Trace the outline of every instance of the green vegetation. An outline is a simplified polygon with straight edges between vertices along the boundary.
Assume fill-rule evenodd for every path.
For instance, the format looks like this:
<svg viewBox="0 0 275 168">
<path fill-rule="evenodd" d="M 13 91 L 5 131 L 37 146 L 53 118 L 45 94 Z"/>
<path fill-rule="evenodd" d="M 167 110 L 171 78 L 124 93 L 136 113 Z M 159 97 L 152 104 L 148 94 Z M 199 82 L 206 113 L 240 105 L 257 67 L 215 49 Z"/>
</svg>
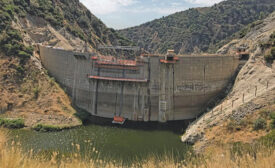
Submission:
<svg viewBox="0 0 275 168">
<path fill-rule="evenodd" d="M 254 130 L 258 130 L 266 128 L 267 123 L 265 119 L 261 118 L 259 118 L 255 120 L 253 124 L 253 128 Z"/>
<path fill-rule="evenodd" d="M 273 113 L 270 113 L 271 122 L 270 125 L 271 129 L 275 129 L 275 112 L 271 112 Z"/>
<path fill-rule="evenodd" d="M 29 15 L 33 16 L 37 16 L 45 19 L 51 25 L 58 30 L 64 27 L 68 31 L 73 35 L 85 41 L 95 48 L 100 44 L 125 45 L 134 45 L 131 41 L 122 36 L 114 30 L 108 28 L 98 19 L 85 7 L 77 0 L 73 0 L 69 1 L 61 0 L 57 2 L 56 1 L 42 0 L 2 0 L 0 3 L 0 26 L 1 34 L 0 38 L 1 50 L 5 52 L 5 54 L 9 55 L 20 56 L 24 60 L 32 55 L 32 51 L 31 48 L 25 47 L 22 39 L 21 32 L 14 30 L 11 26 L 11 21 L 17 21 L 15 16 L 24 17 Z"/>
<path fill-rule="evenodd" d="M 8 128 L 14 128 L 12 129 L 23 128 L 24 126 L 24 120 L 22 119 L 8 119 L 0 118 L 0 126 L 2 126 Z"/>
<path fill-rule="evenodd" d="M 227 130 L 233 132 L 242 130 L 245 128 L 249 128 L 251 125 L 254 131 L 266 129 L 264 130 L 268 131 L 271 129 L 275 129 L 275 112 L 270 111 L 272 110 L 263 109 L 265 110 L 261 110 L 261 112 L 258 118 L 253 122 L 251 119 L 245 118 L 239 121 L 234 120 L 233 118 L 229 120 L 229 121 L 226 126 Z"/>
<path fill-rule="evenodd" d="M 267 63 L 268 62 L 272 63 L 275 59 L 275 47 L 272 47 L 270 51 L 265 55 L 265 59 Z"/>
<path fill-rule="evenodd" d="M 264 58 L 265 58 L 266 62 L 273 63 L 273 62 L 275 59 L 275 31 L 274 33 L 270 35 L 270 38 L 268 42 L 261 44 L 262 49 L 265 50 L 267 49 L 268 50 Z"/>
<path fill-rule="evenodd" d="M 259 25 L 262 21 L 256 21 L 262 19 L 275 10 L 275 0 L 227 0 L 229 1 L 224 1 L 211 7 L 190 9 L 186 11 L 181 12 L 146 23 L 136 27 L 120 30 L 120 32 L 133 41 L 136 41 L 139 46 L 151 52 L 166 53 L 167 48 L 174 49 L 176 53 L 190 53 L 194 52 L 194 49 L 204 52 L 214 52 L 223 45 L 222 41 L 226 41 L 226 39 L 231 37 L 234 34 L 242 30 L 238 36 L 243 38 L 251 28 Z"/>
<path fill-rule="evenodd" d="M 20 64 L 21 64 L 18 69 L 19 73 L 23 74 L 24 70 L 23 66 L 33 53 L 33 49 L 34 48 L 25 46 L 23 42 L 23 39 L 20 32 L 16 30 L 11 26 L 12 20 L 14 20 L 14 15 L 17 13 L 22 13 L 19 7 L 14 5 L 11 0 L 2 0 L 0 3 L 0 51 L 5 53 L 8 56 L 18 56 L 20 59 Z"/>
<path fill-rule="evenodd" d="M 108 28 L 85 7 L 76 0 L 69 1 L 61 0 L 58 4 L 53 1 L 43 0 L 35 0 L 38 1 L 39 6 L 37 6 L 32 1 L 30 4 L 34 10 L 28 12 L 33 15 L 42 17 L 51 23 L 51 25 L 58 29 L 64 27 L 75 36 L 89 43 L 95 48 L 98 44 L 104 44 L 109 43 L 115 45 L 132 45 L 133 43 L 129 40 L 124 38 L 116 32 Z"/>
<path fill-rule="evenodd" d="M 34 98 L 37 99 L 38 99 L 40 90 L 38 87 L 35 87 L 33 90 Z"/>
<path fill-rule="evenodd" d="M 271 129 L 275 129 L 275 119 L 272 119 L 271 124 L 270 122 L 270 127 Z"/>
<path fill-rule="evenodd" d="M 236 33 L 238 38 L 242 38 L 246 36 L 248 32 L 249 32 L 254 28 L 257 26 L 262 24 L 263 22 L 263 20 L 258 20 L 250 24 L 247 25 L 249 26 L 247 26 L 240 31 Z"/>
<path fill-rule="evenodd" d="M 70 128 L 70 126 L 60 126 L 50 125 L 42 124 L 39 124 L 35 125 L 32 129 L 36 130 L 34 131 L 49 132 L 53 132 L 62 131 L 62 130 Z"/>
<path fill-rule="evenodd" d="M 272 149 L 274 149 L 275 145 L 275 129 L 272 129 L 270 133 L 265 136 L 261 138 L 260 137 L 259 143 L 260 143 Z"/>
<path fill-rule="evenodd" d="M 230 131 L 239 131 L 244 128 L 248 126 L 250 123 L 247 119 L 242 119 L 241 121 L 237 121 L 233 119 L 230 119 L 230 120 L 227 125 L 227 129 Z"/>
<path fill-rule="evenodd" d="M 262 148 L 271 149 L 273 150 L 275 146 L 275 129 L 272 129 L 267 135 L 262 137 L 253 144 L 249 144 L 240 142 L 234 143 L 232 144 L 231 151 L 232 156 L 237 157 L 235 156 L 239 157 L 248 154 L 254 156 L 256 156 L 258 152 L 258 150 Z M 266 121 L 262 118 L 258 118 L 254 123 L 254 128 L 261 129 L 266 128 Z M 274 113 L 273 114 L 274 116 Z"/>
</svg>

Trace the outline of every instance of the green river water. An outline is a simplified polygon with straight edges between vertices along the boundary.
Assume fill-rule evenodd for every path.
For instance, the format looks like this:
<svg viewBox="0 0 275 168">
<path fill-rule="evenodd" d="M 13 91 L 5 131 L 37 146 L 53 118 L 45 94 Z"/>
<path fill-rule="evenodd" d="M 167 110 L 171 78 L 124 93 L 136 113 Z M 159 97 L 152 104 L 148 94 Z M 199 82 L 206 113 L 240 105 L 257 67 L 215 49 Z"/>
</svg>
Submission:
<svg viewBox="0 0 275 168">
<path fill-rule="evenodd" d="M 137 160 L 139 161 L 147 158 L 151 156 L 155 156 L 159 157 L 166 156 L 172 156 L 176 159 L 183 159 L 185 153 L 189 147 L 180 141 L 180 134 L 182 133 L 168 129 L 147 129 L 146 127 L 141 129 L 131 128 L 125 128 L 110 126 L 104 126 L 89 124 L 88 125 L 73 129 L 61 131 L 62 132 L 49 132 L 45 133 L 22 129 L 20 130 L 14 130 L 10 131 L 10 136 L 13 141 L 20 142 L 23 149 L 27 151 L 31 149 L 36 153 L 50 154 L 51 152 L 56 151 L 63 155 L 68 155 L 77 151 L 77 147 L 73 144 L 81 145 L 79 151 L 82 157 L 90 159 L 95 158 L 101 159 L 106 161 L 109 160 L 121 161 L 125 163 L 130 163 Z"/>
</svg>

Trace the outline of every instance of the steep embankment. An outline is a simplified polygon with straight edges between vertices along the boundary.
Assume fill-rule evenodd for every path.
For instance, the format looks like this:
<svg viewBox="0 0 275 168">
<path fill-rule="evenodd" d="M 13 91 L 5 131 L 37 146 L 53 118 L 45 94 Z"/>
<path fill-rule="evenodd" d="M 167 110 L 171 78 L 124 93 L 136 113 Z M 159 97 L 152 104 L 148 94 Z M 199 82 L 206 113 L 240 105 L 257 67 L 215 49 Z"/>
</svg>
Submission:
<svg viewBox="0 0 275 168">
<path fill-rule="evenodd" d="M 113 30 L 108 28 L 98 19 L 93 15 L 77 0 L 68 1 L 60 0 L 1 0 L 0 3 L 0 95 L 0 109 L 1 117 L 10 118 L 24 118 L 26 126 L 33 126 L 38 123 L 51 125 L 74 126 L 82 124 L 73 114 L 77 112 L 72 108 L 70 99 L 54 80 L 47 75 L 47 71 L 42 67 L 37 53 L 33 53 L 35 44 L 40 43 L 70 50 L 85 51 L 95 51 L 98 44 L 108 44 L 119 45 L 128 44 L 129 41 L 121 37 Z"/>
<path fill-rule="evenodd" d="M 227 0 L 211 7 L 191 9 L 181 12 L 134 27 L 118 31 L 136 43 L 141 47 L 150 52 L 154 52 L 165 53 L 169 49 L 175 49 L 176 53 L 208 52 L 215 51 L 223 45 L 221 41 L 231 36 L 235 33 L 239 31 L 247 25 L 257 20 L 265 17 L 275 9 L 275 0 Z M 241 32 L 240 36 L 243 36 Z"/>
<path fill-rule="evenodd" d="M 275 46 L 275 13 L 273 13 L 261 23 L 254 27 L 250 27 L 250 31 L 243 38 L 234 40 L 219 50 L 218 53 L 236 53 L 236 48 L 243 47 L 251 54 L 249 59 L 239 73 L 232 89 L 224 100 L 213 109 L 204 115 L 190 126 L 182 137 L 182 141 L 192 143 L 196 143 L 196 149 L 200 149 L 209 143 L 211 144 L 235 142 L 252 142 L 262 136 L 267 134 L 272 126 L 270 115 L 275 111 L 275 63 L 272 64 L 272 62 L 270 58 L 273 53 L 273 59 L 275 58 L 275 54 L 271 48 Z"/>
</svg>

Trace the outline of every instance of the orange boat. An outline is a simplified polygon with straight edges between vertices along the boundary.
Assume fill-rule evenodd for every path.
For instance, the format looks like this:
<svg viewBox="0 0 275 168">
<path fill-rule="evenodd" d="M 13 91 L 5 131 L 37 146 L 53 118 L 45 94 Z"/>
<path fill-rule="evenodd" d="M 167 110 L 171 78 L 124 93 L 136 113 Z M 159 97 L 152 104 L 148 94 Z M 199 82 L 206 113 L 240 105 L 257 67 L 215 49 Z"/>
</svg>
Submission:
<svg viewBox="0 0 275 168">
<path fill-rule="evenodd" d="M 124 124 L 126 119 L 122 117 L 116 116 L 115 116 L 113 121 L 111 122 L 114 124 L 119 124 L 123 125 Z"/>
</svg>

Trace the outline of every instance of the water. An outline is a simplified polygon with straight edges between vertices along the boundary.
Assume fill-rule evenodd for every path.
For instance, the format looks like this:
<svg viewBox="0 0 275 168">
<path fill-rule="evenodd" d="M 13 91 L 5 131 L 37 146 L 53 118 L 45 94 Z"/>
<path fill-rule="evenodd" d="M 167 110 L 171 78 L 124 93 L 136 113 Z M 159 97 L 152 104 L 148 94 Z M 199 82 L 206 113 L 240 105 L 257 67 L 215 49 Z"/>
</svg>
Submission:
<svg viewBox="0 0 275 168">
<path fill-rule="evenodd" d="M 173 156 L 176 159 L 183 159 L 185 153 L 189 147 L 180 141 L 180 137 L 181 133 L 179 132 L 167 129 L 146 129 L 148 128 L 139 129 L 125 128 L 109 126 L 104 126 L 89 124 L 89 125 L 69 130 L 65 130 L 60 132 L 53 132 L 47 133 L 37 132 L 30 130 L 12 130 L 10 133 L 11 139 L 16 142 L 20 142 L 24 150 L 28 150 L 33 149 L 35 153 L 50 153 L 53 151 L 57 151 L 64 155 L 68 155 L 74 152 L 78 151 L 76 144 L 80 146 L 79 153 L 86 159 L 97 158 L 104 160 L 112 160 L 130 163 L 136 160 L 141 160 L 146 159 L 151 156 L 161 157 L 165 155 Z"/>
</svg>

